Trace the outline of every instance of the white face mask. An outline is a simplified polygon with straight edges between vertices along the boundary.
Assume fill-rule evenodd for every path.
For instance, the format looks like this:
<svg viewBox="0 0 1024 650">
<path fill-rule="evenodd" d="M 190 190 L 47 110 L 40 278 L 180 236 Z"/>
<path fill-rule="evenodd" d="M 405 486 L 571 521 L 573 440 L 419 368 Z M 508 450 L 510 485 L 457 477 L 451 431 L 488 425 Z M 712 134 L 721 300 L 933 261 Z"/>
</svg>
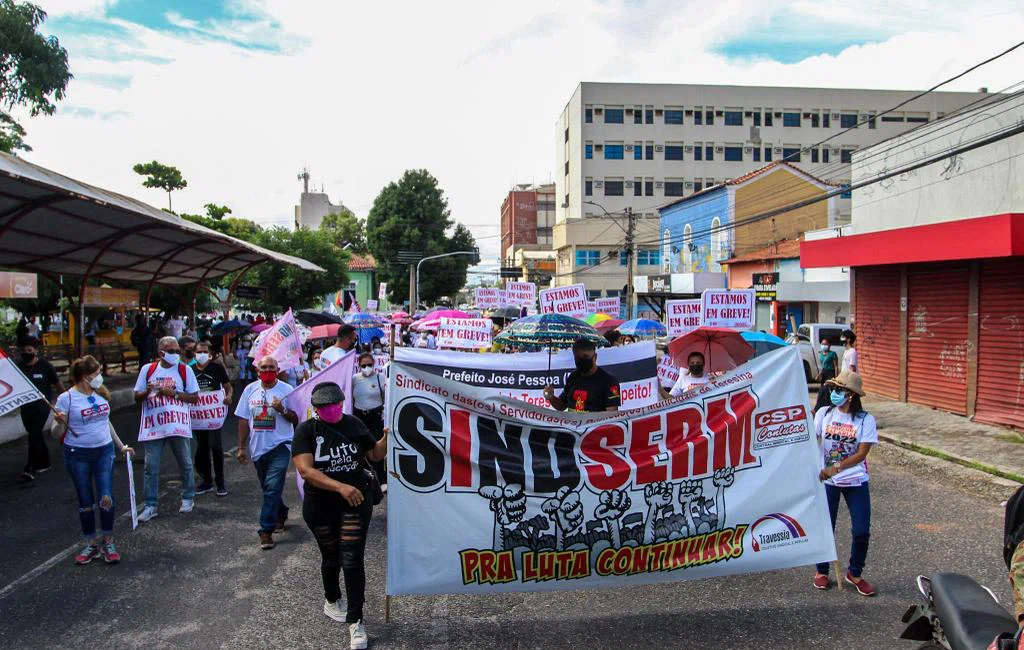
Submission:
<svg viewBox="0 0 1024 650">
<path fill-rule="evenodd" d="M 209 362 L 210 357 L 209 353 L 197 353 L 195 356 L 196 362 L 200 365 L 204 365 Z"/>
<path fill-rule="evenodd" d="M 314 368 L 318 369 L 322 369 L 324 367 L 322 359 L 318 357 L 318 358 L 314 359 L 313 364 Z"/>
<path fill-rule="evenodd" d="M 373 347 L 373 353 L 378 353 L 382 352 L 382 347 L 378 346 Z"/>
<path fill-rule="evenodd" d="M 94 390 L 97 389 L 103 385 L 103 378 L 102 374 L 99 374 L 89 380 L 89 384 Z"/>
<path fill-rule="evenodd" d="M 374 368 L 369 366 L 367 367 L 362 367 L 360 370 L 363 376 L 368 377 L 372 375 L 374 370 Z"/>
<path fill-rule="evenodd" d="M 175 365 L 179 363 L 180 358 L 178 354 L 166 352 L 162 352 L 162 357 L 165 362 L 171 365 Z"/>
</svg>

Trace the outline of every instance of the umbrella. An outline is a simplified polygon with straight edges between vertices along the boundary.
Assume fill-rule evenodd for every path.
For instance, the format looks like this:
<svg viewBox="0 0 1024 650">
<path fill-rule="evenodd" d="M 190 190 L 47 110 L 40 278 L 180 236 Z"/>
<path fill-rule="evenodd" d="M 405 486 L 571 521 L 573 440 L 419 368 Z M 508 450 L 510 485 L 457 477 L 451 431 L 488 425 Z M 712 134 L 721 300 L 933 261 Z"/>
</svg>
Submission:
<svg viewBox="0 0 1024 650">
<path fill-rule="evenodd" d="M 310 340 L 329 338 L 336 337 L 340 326 L 339 324 L 328 324 L 326 325 L 319 325 L 313 327 L 308 338 Z"/>
<path fill-rule="evenodd" d="M 665 326 L 658 321 L 647 319 L 634 319 L 625 322 L 617 328 L 620 333 L 625 336 L 632 336 L 637 338 L 650 339 L 667 335 L 667 330 Z"/>
<path fill-rule="evenodd" d="M 249 330 L 252 326 L 247 322 L 236 319 L 225 321 L 212 327 L 211 332 L 216 335 L 224 335 L 239 330 Z"/>
<path fill-rule="evenodd" d="M 505 306 L 491 311 L 489 318 L 496 322 L 504 322 L 513 321 L 519 319 L 521 314 L 521 309 L 517 306 Z"/>
<path fill-rule="evenodd" d="M 779 337 L 762 332 L 745 331 L 741 333 L 742 338 L 753 347 L 754 351 L 753 357 L 757 357 L 761 355 L 787 345 L 785 341 Z"/>
<path fill-rule="evenodd" d="M 545 347 L 568 347 L 581 338 L 591 341 L 598 346 L 605 346 L 609 344 L 594 328 L 582 321 L 565 315 L 548 313 L 524 317 L 514 322 L 495 337 L 495 342 L 500 344 L 533 349 Z"/>
<path fill-rule="evenodd" d="M 596 327 L 600 323 L 608 320 L 612 320 L 612 317 L 610 315 L 603 313 L 595 313 L 587 316 L 583 321 L 590 325 Z"/>
<path fill-rule="evenodd" d="M 273 326 L 265 322 L 252 326 L 252 333 L 259 333 L 269 329 Z"/>
<path fill-rule="evenodd" d="M 372 342 L 373 338 L 376 338 L 383 342 L 385 337 L 384 331 L 378 327 L 367 324 L 365 325 L 355 325 L 359 339 L 359 343 L 364 345 Z"/>
<path fill-rule="evenodd" d="M 377 315 L 363 312 L 356 313 L 348 314 L 343 319 L 345 323 L 355 326 L 362 324 L 375 327 L 379 327 L 384 324 L 384 320 Z"/>
<path fill-rule="evenodd" d="M 470 317 L 465 312 L 457 310 L 440 309 L 428 314 L 421 320 L 411 327 L 420 331 L 439 328 L 441 318 L 465 319 Z"/>
<path fill-rule="evenodd" d="M 304 309 L 295 313 L 296 320 L 309 327 L 313 327 L 318 325 L 335 324 L 339 324 L 343 321 L 337 314 L 333 314 L 329 312 L 312 309 Z"/>
<path fill-rule="evenodd" d="M 750 359 L 754 354 L 754 349 L 737 331 L 725 328 L 700 327 L 683 336 L 677 338 L 668 345 L 668 351 L 676 367 L 685 368 L 690 354 L 697 352 L 705 355 L 705 372 L 719 372 L 732 369 Z"/>
<path fill-rule="evenodd" d="M 594 326 L 597 331 L 603 334 L 608 331 L 617 328 L 625 323 L 626 321 L 620 319 L 610 318 L 609 319 L 600 321 Z"/>
</svg>

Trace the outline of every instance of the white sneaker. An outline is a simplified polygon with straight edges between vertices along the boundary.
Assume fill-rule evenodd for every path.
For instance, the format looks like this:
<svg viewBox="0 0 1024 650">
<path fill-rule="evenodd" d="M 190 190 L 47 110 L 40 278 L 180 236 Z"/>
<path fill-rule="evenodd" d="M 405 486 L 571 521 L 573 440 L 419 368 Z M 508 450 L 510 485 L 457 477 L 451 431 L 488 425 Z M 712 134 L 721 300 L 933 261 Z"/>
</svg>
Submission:
<svg viewBox="0 0 1024 650">
<path fill-rule="evenodd" d="M 334 603 L 325 600 L 323 611 L 326 616 L 338 622 L 345 622 L 347 606 L 345 598 L 342 598 Z"/>
<path fill-rule="evenodd" d="M 183 499 L 179 511 L 181 513 L 189 513 L 193 511 L 194 507 L 194 500 L 187 499 Z"/>
<path fill-rule="evenodd" d="M 157 508 L 152 506 L 145 506 L 138 515 L 138 520 L 142 522 L 147 522 L 159 515 L 158 514 Z"/>
<path fill-rule="evenodd" d="M 357 622 L 349 625 L 350 637 L 350 648 L 353 650 L 366 650 L 368 643 L 368 639 L 365 628 L 361 620 Z"/>
<path fill-rule="evenodd" d="M 382 484 L 381 487 L 382 494 L 387 494 L 388 488 L 387 484 Z"/>
</svg>

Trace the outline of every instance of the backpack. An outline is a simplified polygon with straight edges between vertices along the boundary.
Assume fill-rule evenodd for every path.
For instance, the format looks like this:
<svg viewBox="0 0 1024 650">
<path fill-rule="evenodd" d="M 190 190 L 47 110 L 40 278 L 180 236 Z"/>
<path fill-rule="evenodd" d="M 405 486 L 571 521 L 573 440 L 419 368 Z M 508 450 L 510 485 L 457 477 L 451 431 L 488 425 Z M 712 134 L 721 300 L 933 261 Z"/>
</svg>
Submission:
<svg viewBox="0 0 1024 650">
<path fill-rule="evenodd" d="M 1004 527 L 1004 541 L 1003 556 L 1008 569 L 1010 569 L 1012 557 L 1016 549 L 1024 540 L 1024 486 L 1020 486 L 1006 503 Z"/>
<path fill-rule="evenodd" d="M 145 374 L 147 384 L 155 373 L 159 363 L 157 360 L 157 362 L 153 362 L 147 366 L 146 373 Z M 186 367 L 183 363 L 178 363 L 177 367 L 182 383 L 183 388 L 187 386 L 186 376 L 187 378 Z"/>
</svg>

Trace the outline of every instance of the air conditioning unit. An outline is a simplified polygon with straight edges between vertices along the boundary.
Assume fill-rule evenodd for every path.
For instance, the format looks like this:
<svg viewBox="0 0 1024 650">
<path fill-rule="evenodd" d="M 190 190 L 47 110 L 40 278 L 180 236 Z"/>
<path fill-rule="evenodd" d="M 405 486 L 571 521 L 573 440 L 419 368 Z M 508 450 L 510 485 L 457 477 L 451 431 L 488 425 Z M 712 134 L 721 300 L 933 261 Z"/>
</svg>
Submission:
<svg viewBox="0 0 1024 650">
<path fill-rule="evenodd" d="M 595 114 L 601 114 L 603 113 L 603 109 L 601 108 L 595 108 L 594 111 Z"/>
<path fill-rule="evenodd" d="M 724 152 L 724 147 L 722 146 L 716 146 L 715 148 L 715 152 L 717 153 L 721 153 Z"/>
<path fill-rule="evenodd" d="M 831 153 L 833 156 L 837 156 L 840 154 L 840 150 L 835 148 L 833 148 L 832 150 L 831 148 Z"/>
<path fill-rule="evenodd" d="M 693 115 L 693 111 L 692 109 L 688 109 L 684 111 L 684 112 L 686 116 L 691 116 Z"/>
<path fill-rule="evenodd" d="M 860 122 L 865 122 L 869 119 L 869 115 L 867 114 L 862 114 L 858 117 Z"/>
<path fill-rule="evenodd" d="M 662 188 L 663 186 L 663 182 L 659 181 L 658 180 L 655 184 L 655 187 L 658 188 Z"/>
<path fill-rule="evenodd" d="M 685 152 L 690 153 L 693 151 L 693 146 L 691 145 L 686 145 L 684 148 Z"/>
<path fill-rule="evenodd" d="M 812 118 L 811 117 L 811 113 L 809 112 L 805 112 L 807 113 L 803 113 L 803 118 L 808 119 Z"/>
<path fill-rule="evenodd" d="M 832 113 L 831 115 L 833 120 L 834 119 L 836 120 L 840 119 L 840 114 L 836 113 Z"/>
<path fill-rule="evenodd" d="M 603 182 L 604 181 L 598 180 L 594 182 L 595 187 L 599 188 L 603 187 Z"/>
<path fill-rule="evenodd" d="M 599 151 L 603 150 L 603 145 L 601 144 L 597 144 L 594 146 L 595 150 Z"/>
<path fill-rule="evenodd" d="M 661 109 L 656 109 L 655 111 L 655 115 L 658 116 L 664 115 L 663 114 L 663 110 Z"/>
<path fill-rule="evenodd" d="M 661 145 L 656 145 L 655 147 L 655 151 L 660 152 L 662 152 L 664 149 L 665 148 Z"/>
<path fill-rule="evenodd" d="M 634 148 L 633 145 L 625 145 L 624 149 L 626 150 L 624 151 L 633 151 Z"/>
<path fill-rule="evenodd" d="M 625 108 L 625 114 L 630 115 L 634 114 L 633 113 L 633 109 L 631 109 L 627 108 L 626 110 Z"/>
<path fill-rule="evenodd" d="M 752 147 L 748 146 L 744 148 L 744 152 L 750 154 L 748 153 L 752 153 Z"/>
<path fill-rule="evenodd" d="M 782 112 L 775 112 L 774 115 L 777 118 L 781 118 L 782 116 Z M 598 110 L 600 110 L 599 108 Z"/>
<path fill-rule="evenodd" d="M 782 152 L 782 148 L 780 147 L 775 147 L 774 149 L 774 153 L 779 154 L 783 153 Z"/>
<path fill-rule="evenodd" d="M 722 110 L 718 110 L 714 112 L 716 116 L 720 117 L 724 115 L 724 113 Z"/>
<path fill-rule="evenodd" d="M 632 188 L 633 186 L 633 181 L 624 181 L 624 187 L 627 188 Z"/>
<path fill-rule="evenodd" d="M 744 114 L 745 117 L 752 117 L 752 111 L 745 111 Z"/>
<path fill-rule="evenodd" d="M 693 185 L 693 182 L 691 181 L 686 181 L 685 184 L 684 183 L 686 189 L 692 189 Z"/>
</svg>

